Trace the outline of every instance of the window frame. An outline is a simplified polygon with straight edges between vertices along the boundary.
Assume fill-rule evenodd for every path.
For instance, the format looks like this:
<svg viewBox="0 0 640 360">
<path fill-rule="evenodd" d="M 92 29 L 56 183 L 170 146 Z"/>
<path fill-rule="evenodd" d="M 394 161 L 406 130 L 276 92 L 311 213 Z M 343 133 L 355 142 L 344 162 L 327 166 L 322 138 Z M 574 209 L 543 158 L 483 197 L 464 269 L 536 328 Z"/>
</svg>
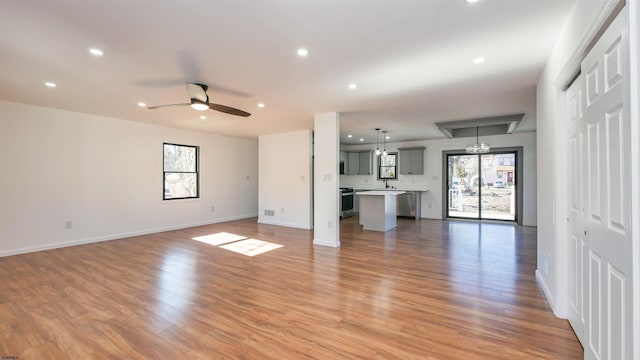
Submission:
<svg viewBox="0 0 640 360">
<path fill-rule="evenodd" d="M 192 199 L 200 199 L 200 188 L 199 190 L 200 176 L 199 166 L 200 164 L 199 157 L 200 155 L 199 146 L 165 142 L 163 142 L 162 149 L 162 165 L 163 169 L 162 178 L 162 193 L 163 201 L 179 200 Z M 190 148 L 195 150 L 195 171 L 168 171 L 165 167 L 165 146 L 173 146 L 186 148 Z M 166 180 L 167 174 L 195 174 L 196 180 L 196 187 L 194 196 L 179 197 L 167 197 L 166 186 Z"/>
<path fill-rule="evenodd" d="M 398 178 L 398 156 L 399 158 L 398 152 L 389 152 L 388 151 L 387 156 L 392 156 L 395 158 L 394 165 L 390 165 L 384 166 L 382 164 L 382 157 L 385 155 L 379 155 L 378 158 L 377 179 L 380 180 L 397 180 Z M 394 177 L 381 177 L 381 175 L 382 171 L 380 170 L 384 167 L 386 168 L 393 167 L 394 169 Z"/>
</svg>

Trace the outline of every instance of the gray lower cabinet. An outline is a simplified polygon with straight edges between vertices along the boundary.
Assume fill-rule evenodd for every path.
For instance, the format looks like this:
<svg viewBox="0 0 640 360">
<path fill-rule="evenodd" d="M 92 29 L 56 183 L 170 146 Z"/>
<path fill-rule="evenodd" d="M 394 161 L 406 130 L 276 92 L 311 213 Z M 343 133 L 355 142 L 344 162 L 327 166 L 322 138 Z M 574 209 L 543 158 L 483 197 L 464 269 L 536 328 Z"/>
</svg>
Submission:
<svg viewBox="0 0 640 360">
<path fill-rule="evenodd" d="M 359 200 L 360 196 L 359 195 L 355 195 L 355 193 L 363 190 L 358 190 L 354 189 L 354 193 L 353 210 L 353 214 L 355 215 L 359 214 Z"/>
<path fill-rule="evenodd" d="M 425 147 L 415 147 L 411 148 L 399 148 L 399 174 L 406 175 L 420 175 L 424 174 L 424 153 Z"/>
</svg>

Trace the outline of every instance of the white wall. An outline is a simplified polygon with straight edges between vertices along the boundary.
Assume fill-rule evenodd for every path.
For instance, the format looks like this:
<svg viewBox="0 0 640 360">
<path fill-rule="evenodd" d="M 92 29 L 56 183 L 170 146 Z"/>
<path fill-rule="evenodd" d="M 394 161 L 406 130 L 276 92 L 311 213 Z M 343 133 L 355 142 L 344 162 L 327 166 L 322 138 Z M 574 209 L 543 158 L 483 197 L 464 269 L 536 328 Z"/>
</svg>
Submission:
<svg viewBox="0 0 640 360">
<path fill-rule="evenodd" d="M 458 138 L 454 139 L 430 140 L 396 143 L 387 143 L 385 148 L 389 151 L 396 151 L 398 147 L 426 146 L 425 155 L 424 175 L 398 175 L 398 181 L 389 181 L 390 185 L 395 186 L 401 189 L 426 187 L 430 191 L 423 193 L 421 214 L 422 218 L 443 219 L 445 215 L 442 210 L 443 206 L 442 181 L 443 181 L 442 152 L 448 150 L 462 150 L 468 144 L 475 141 L 475 138 Z M 536 226 L 536 137 L 535 132 L 527 132 L 508 135 L 484 136 L 480 139 L 494 147 L 506 147 L 523 146 L 523 225 Z M 377 179 L 375 162 L 374 165 L 374 175 L 340 175 L 340 186 L 359 188 L 384 187 L 384 183 Z M 375 149 L 375 145 L 363 145 L 345 146 L 344 150 Z"/>
<path fill-rule="evenodd" d="M 257 141 L 240 139 L 163 127 L 124 120 L 0 101 L 0 157 L 3 168 L 0 178 L 0 188 L 3 192 L 0 209 L 0 256 L 110 239 L 229 220 L 257 216 L 258 160 Z M 200 147 L 200 199 L 163 201 L 162 160 L 162 142 L 196 145 Z M 65 221 L 72 221 L 73 228 L 65 230 Z"/>
<path fill-rule="evenodd" d="M 566 289 L 566 278 L 559 269 L 566 265 L 566 225 L 564 209 L 566 188 L 565 178 L 564 149 L 565 138 L 564 97 L 560 88 L 566 80 L 567 70 L 574 65 L 578 49 L 603 9 L 615 0 L 578 0 L 539 79 L 537 89 L 537 132 L 538 154 L 538 188 L 546 190 L 538 192 L 538 265 L 537 276 L 556 316 L 566 317 L 566 301 L 558 289 Z"/>
<path fill-rule="evenodd" d="M 259 137 L 259 193 L 258 222 L 307 229 L 312 228 L 312 185 L 311 169 L 312 165 L 312 132 L 308 130 L 271 135 L 264 135 Z M 274 215 L 265 215 L 265 210 L 273 210 Z"/>
</svg>

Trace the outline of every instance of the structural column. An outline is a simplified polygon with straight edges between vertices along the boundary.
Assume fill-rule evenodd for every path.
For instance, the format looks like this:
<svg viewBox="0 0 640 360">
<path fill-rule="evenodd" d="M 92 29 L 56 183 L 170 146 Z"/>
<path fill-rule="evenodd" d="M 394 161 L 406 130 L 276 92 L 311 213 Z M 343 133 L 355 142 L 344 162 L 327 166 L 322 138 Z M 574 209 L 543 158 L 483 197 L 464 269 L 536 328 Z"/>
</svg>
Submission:
<svg viewBox="0 0 640 360">
<path fill-rule="evenodd" d="M 314 159 L 314 197 L 313 201 L 314 245 L 340 247 L 339 208 L 339 134 L 340 128 L 339 113 L 326 113 L 315 115 L 314 120 L 314 145 L 313 149 Z"/>
</svg>

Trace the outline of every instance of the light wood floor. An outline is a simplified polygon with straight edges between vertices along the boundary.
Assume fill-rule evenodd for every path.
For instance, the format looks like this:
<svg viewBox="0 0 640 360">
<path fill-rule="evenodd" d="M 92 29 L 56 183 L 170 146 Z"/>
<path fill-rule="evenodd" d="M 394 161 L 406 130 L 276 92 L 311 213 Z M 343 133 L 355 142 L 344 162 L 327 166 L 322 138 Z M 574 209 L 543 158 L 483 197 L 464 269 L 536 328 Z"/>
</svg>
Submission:
<svg viewBox="0 0 640 360">
<path fill-rule="evenodd" d="M 9 257 L 0 258 L 0 356 L 16 356 L 20 359 L 200 359 L 582 359 L 582 350 L 567 321 L 554 318 L 535 280 L 536 229 L 509 225 L 402 219 L 398 228 L 384 234 L 361 230 L 355 217 L 342 221 L 342 248 L 313 247 L 310 231 L 257 224 L 255 219 L 239 221 Z M 251 258 L 190 238 L 219 232 L 227 232 L 280 244 L 284 247 Z"/>
</svg>

